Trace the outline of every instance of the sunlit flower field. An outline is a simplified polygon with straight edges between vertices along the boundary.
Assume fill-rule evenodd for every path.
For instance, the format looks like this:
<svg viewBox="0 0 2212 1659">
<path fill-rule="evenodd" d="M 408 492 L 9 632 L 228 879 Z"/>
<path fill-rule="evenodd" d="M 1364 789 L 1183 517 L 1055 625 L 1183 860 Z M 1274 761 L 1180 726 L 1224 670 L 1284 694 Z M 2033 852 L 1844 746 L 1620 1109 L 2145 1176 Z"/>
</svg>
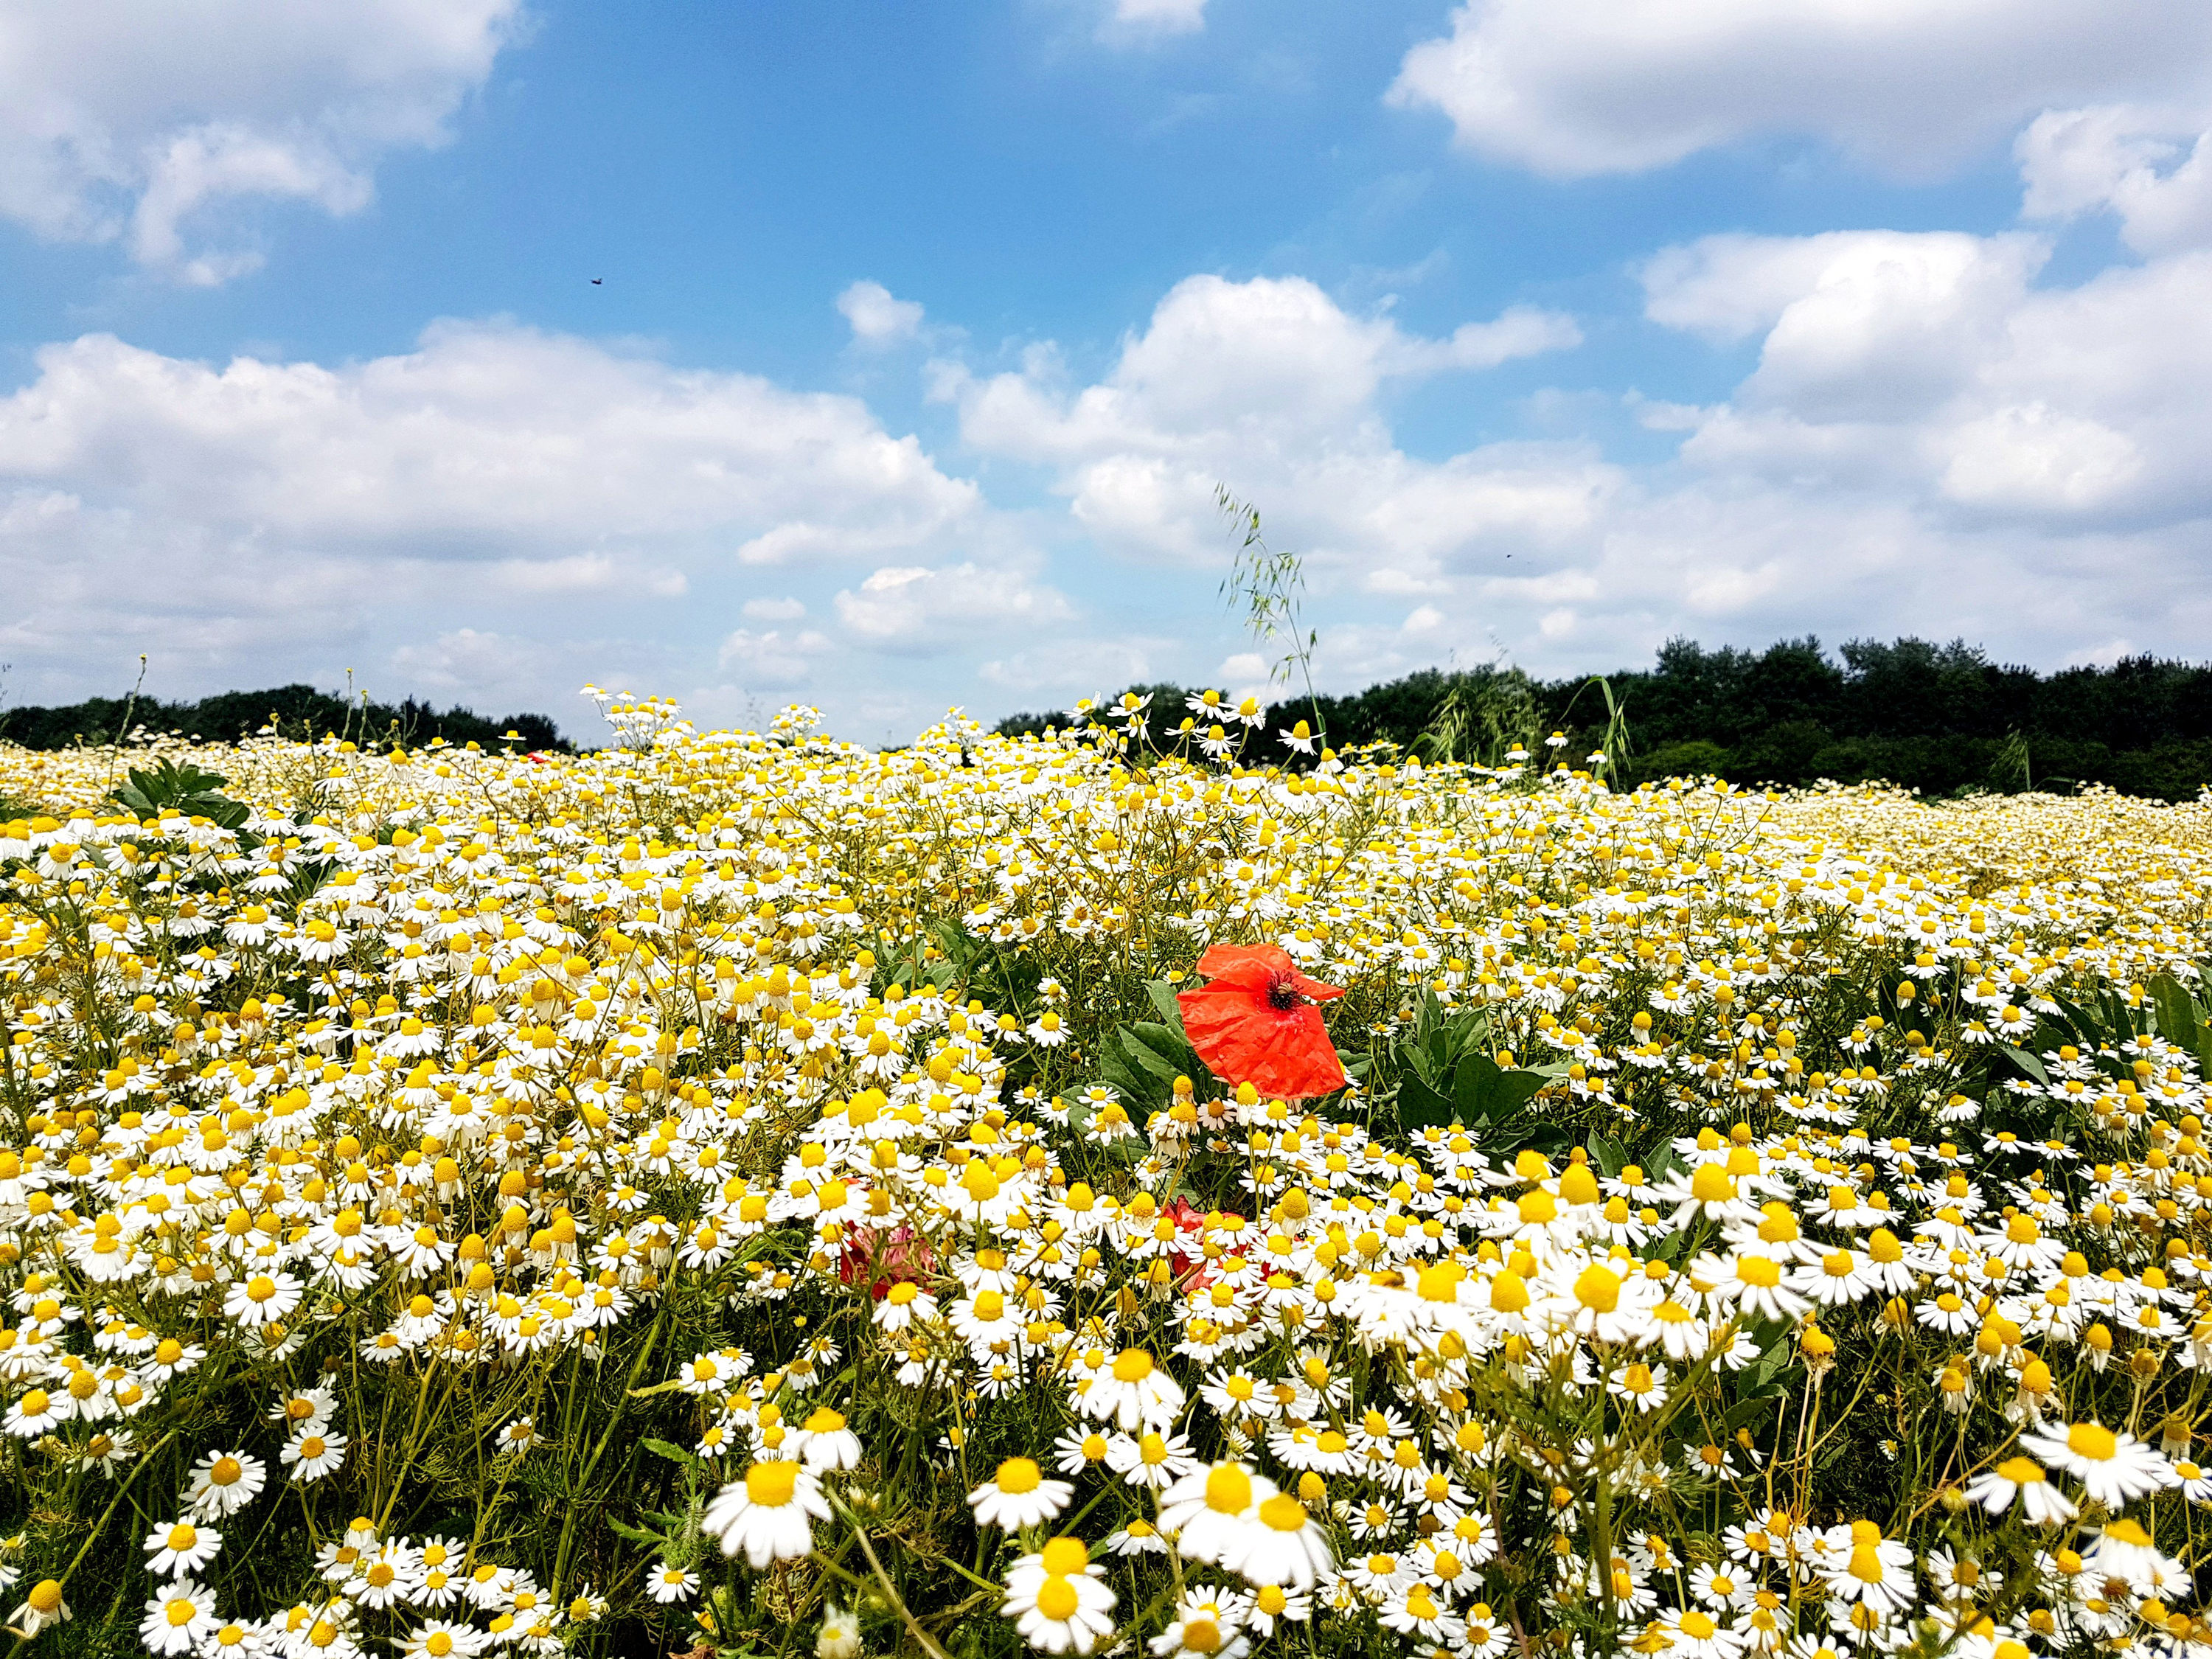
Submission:
<svg viewBox="0 0 2212 1659">
<path fill-rule="evenodd" d="M 32 1652 L 194 1655 L 1972 1655 L 2212 1649 L 2194 1528 L 2212 1490 L 2212 1177 L 2203 1111 L 2212 807 L 2035 796 L 1933 805 L 1869 790 L 1774 798 L 1684 781 L 1619 794 L 1558 746 L 1495 769 L 1322 752 L 1296 774 L 1237 767 L 1233 714 L 1188 753 L 1139 751 L 1109 723 L 1007 742 L 955 718 L 891 753 L 826 740 L 801 709 L 761 733 L 694 732 L 669 704 L 616 700 L 609 747 L 581 757 L 276 742 L 39 754 L 0 747 L 0 1612 Z"/>
</svg>

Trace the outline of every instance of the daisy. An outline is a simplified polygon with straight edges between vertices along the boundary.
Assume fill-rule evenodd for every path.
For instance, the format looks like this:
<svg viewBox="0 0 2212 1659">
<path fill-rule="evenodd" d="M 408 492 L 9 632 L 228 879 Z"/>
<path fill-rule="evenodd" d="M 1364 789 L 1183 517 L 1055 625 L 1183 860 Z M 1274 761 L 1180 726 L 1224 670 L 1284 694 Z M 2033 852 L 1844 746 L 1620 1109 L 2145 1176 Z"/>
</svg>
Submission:
<svg viewBox="0 0 2212 1659">
<path fill-rule="evenodd" d="M 1109 1468 L 1129 1484 L 1157 1492 L 1199 1467 L 1200 1460 L 1193 1455 L 1189 1440 L 1181 1434 L 1164 1437 L 1157 1431 L 1149 1429 L 1140 1437 L 1115 1436 L 1106 1444 L 1105 1461 Z"/>
<path fill-rule="evenodd" d="M 1326 1536 L 1298 1498 L 1279 1491 L 1255 1506 L 1255 1525 L 1242 1528 L 1233 1547 L 1220 1558 L 1220 1565 L 1258 1585 L 1290 1585 L 1303 1590 L 1334 1569 L 1334 1560 Z"/>
<path fill-rule="evenodd" d="M 214 1632 L 218 1624 L 214 1596 L 189 1577 L 173 1583 L 146 1602 L 139 1632 L 143 1644 L 157 1656 L 185 1655 Z"/>
<path fill-rule="evenodd" d="M 1152 1355 L 1144 1348 L 1126 1348 L 1090 1379 L 1081 1394 L 1080 1405 L 1085 1415 L 1114 1420 L 1126 1431 L 1134 1431 L 1140 1425 L 1165 1429 L 1181 1411 L 1186 1396 L 1180 1384 L 1158 1364 Z"/>
<path fill-rule="evenodd" d="M 1246 1546 L 1246 1535 L 1258 1525 L 1256 1510 L 1279 1494 L 1274 1484 L 1235 1462 L 1223 1462 L 1187 1474 L 1161 1494 L 1158 1523 L 1161 1530 L 1175 1537 L 1179 1552 L 1188 1559 L 1224 1565 L 1239 1555 Z"/>
<path fill-rule="evenodd" d="M 1993 1514 L 2002 1514 L 2018 1496 L 2025 1516 L 2032 1525 L 2055 1526 L 2070 1520 L 2078 1513 L 2076 1507 L 2046 1478 L 2044 1468 L 2026 1456 L 2014 1456 L 1972 1479 L 1964 1493 L 1970 1501 L 1981 1504 Z"/>
<path fill-rule="evenodd" d="M 401 1652 L 410 1659 L 469 1659 L 483 1651 L 490 1638 L 470 1625 L 435 1620 L 412 1631 L 399 1645 Z"/>
<path fill-rule="evenodd" d="M 21 1604 L 10 1614 L 7 1624 L 27 1638 L 33 1637 L 48 1626 L 68 1621 L 74 1614 L 63 1596 L 62 1587 L 57 1580 L 45 1579 L 35 1584 Z"/>
<path fill-rule="evenodd" d="M 226 1316 L 246 1327 L 254 1328 L 284 1320 L 300 1305 L 304 1287 L 289 1274 L 277 1271 L 256 1274 L 232 1282 L 226 1293 L 222 1310 Z"/>
<path fill-rule="evenodd" d="M 292 1479 L 301 1483 L 311 1482 L 338 1469 L 343 1464 L 349 1441 L 345 1436 L 308 1434 L 289 1441 L 279 1455 L 283 1462 L 292 1466 Z"/>
<path fill-rule="evenodd" d="M 2068 1425 L 2063 1437 L 2056 1434 L 2028 1434 L 2021 1436 L 2021 1447 L 2081 1480 L 2088 1498 L 2114 1510 L 2136 1499 L 2177 1482 L 2172 1465 L 2152 1447 L 2124 1431 L 2115 1432 L 2092 1421 Z"/>
<path fill-rule="evenodd" d="M 1011 1530 L 1037 1525 L 1063 1511 L 1075 1491 L 1071 1482 L 1046 1477 L 1035 1460 L 1017 1456 L 1003 1461 L 993 1479 L 969 1493 L 968 1500 L 975 1512 L 978 1523 Z"/>
<path fill-rule="evenodd" d="M 1079 1538 L 1060 1537 L 1048 1541 L 1039 1553 L 1021 1557 L 1007 1574 L 1007 1595 L 1000 1611 L 1016 1619 L 1018 1629 L 1030 1645 L 1045 1651 L 1087 1654 L 1114 1632 L 1110 1613 L 1117 1598 L 1102 1581 L 1105 1569 L 1091 1562 L 1088 1547 Z"/>
<path fill-rule="evenodd" d="M 863 1450 L 859 1438 L 848 1427 L 845 1415 L 826 1406 L 812 1412 L 793 1437 L 792 1449 L 799 1452 L 808 1468 L 815 1470 L 850 1469 L 858 1465 Z"/>
<path fill-rule="evenodd" d="M 764 1570 L 773 1560 L 801 1559 L 811 1551 L 811 1518 L 828 1519 L 831 1512 L 817 1477 L 794 1461 L 775 1459 L 754 1462 L 742 1480 L 726 1485 L 708 1506 L 702 1520 L 702 1530 L 719 1539 L 724 1554 L 733 1556 L 742 1552 L 755 1570 Z"/>
<path fill-rule="evenodd" d="M 1911 1547 L 1901 1540 L 1885 1539 L 1874 1522 L 1861 1520 L 1830 1530 L 1842 1560 L 1824 1569 L 1831 1592 L 1844 1601 L 1860 1601 L 1879 1616 L 1896 1613 L 1910 1604 L 1914 1595 L 1914 1559 Z"/>
<path fill-rule="evenodd" d="M 71 1401 L 66 1393 L 52 1394 L 43 1389 L 31 1389 L 9 1407 L 4 1421 L 5 1433 L 27 1439 L 36 1439 L 68 1419 Z"/>
<path fill-rule="evenodd" d="M 1682 1659 L 1731 1659 L 1741 1650 L 1741 1638 L 1701 1608 L 1680 1609 L 1663 1616 L 1660 1622 L 1670 1642 L 1666 1652 L 1680 1655 Z"/>
<path fill-rule="evenodd" d="M 222 1534 L 213 1528 L 197 1528 L 188 1522 L 179 1521 L 170 1525 L 155 1528 L 143 1542 L 149 1572 L 156 1577 L 183 1576 L 198 1572 L 214 1559 L 222 1542 Z"/>
<path fill-rule="evenodd" d="M 815 1649 L 816 1659 L 855 1659 L 861 1644 L 858 1621 L 853 1613 L 839 1607 L 834 1602 L 825 1602 L 823 1619 L 817 1633 Z"/>
<path fill-rule="evenodd" d="M 689 1600 L 696 1591 L 700 1582 L 697 1574 L 671 1565 L 664 1560 L 647 1576 L 645 1587 L 653 1600 L 664 1605 Z"/>
<path fill-rule="evenodd" d="M 196 1518 L 218 1518 L 236 1512 L 258 1495 L 266 1481 L 266 1465 L 241 1452 L 210 1452 L 193 1464 L 185 1496 L 187 1506 Z"/>
<path fill-rule="evenodd" d="M 1243 1598 L 1214 1589 L 1194 1589 L 1186 1593 L 1176 1607 L 1175 1620 L 1150 1643 L 1152 1652 L 1161 1659 L 1243 1659 L 1249 1650 L 1249 1638 L 1241 1632 Z"/>
</svg>

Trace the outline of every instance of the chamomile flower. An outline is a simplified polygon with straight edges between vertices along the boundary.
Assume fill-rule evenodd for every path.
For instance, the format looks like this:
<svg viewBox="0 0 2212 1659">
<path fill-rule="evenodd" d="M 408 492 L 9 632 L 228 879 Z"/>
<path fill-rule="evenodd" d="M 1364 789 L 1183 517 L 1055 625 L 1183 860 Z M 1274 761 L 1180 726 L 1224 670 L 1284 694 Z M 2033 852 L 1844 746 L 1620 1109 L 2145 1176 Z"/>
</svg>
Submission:
<svg viewBox="0 0 2212 1659">
<path fill-rule="evenodd" d="M 744 1554 L 755 1571 L 764 1569 L 774 1560 L 799 1559 L 812 1548 L 811 1521 L 829 1518 L 830 1510 L 817 1475 L 795 1461 L 771 1459 L 755 1462 L 742 1479 L 725 1486 L 708 1505 L 701 1521 L 702 1530 L 717 1539 L 725 1555 Z"/>
<path fill-rule="evenodd" d="M 143 1548 L 148 1557 L 148 1571 L 155 1577 L 185 1576 L 198 1573 L 214 1559 L 222 1543 L 222 1534 L 213 1527 L 196 1526 L 189 1521 L 181 1520 L 164 1526 L 158 1526 L 145 1538 Z"/>
<path fill-rule="evenodd" d="M 1115 1633 L 1111 1614 L 1117 1597 L 1103 1582 L 1104 1568 L 1091 1562 L 1089 1549 L 1079 1538 L 1061 1537 L 1050 1540 L 1038 1553 L 1020 1557 L 1008 1573 L 1001 1613 L 1014 1619 L 1018 1631 L 1030 1645 L 1045 1652 L 1087 1654 Z"/>
<path fill-rule="evenodd" d="M 1126 1348 L 1091 1377 L 1079 1399 L 1085 1415 L 1113 1420 L 1126 1431 L 1134 1431 L 1141 1425 L 1162 1429 L 1172 1423 L 1183 1407 L 1185 1396 L 1182 1387 L 1145 1348 Z"/>
<path fill-rule="evenodd" d="M 1002 1462 L 993 1478 L 969 1492 L 968 1500 L 980 1525 L 997 1527 L 1010 1531 L 1039 1524 L 1061 1513 L 1072 1498 L 1074 1489 L 1071 1482 L 1047 1477 L 1035 1460 L 1016 1455 Z"/>
<path fill-rule="evenodd" d="M 2021 1447 L 2045 1462 L 2080 1480 L 2089 1499 L 2115 1510 L 2136 1499 L 2176 1483 L 2172 1464 L 2155 1449 L 2126 1431 L 2114 1431 L 2090 1420 L 2067 1425 L 2063 1434 L 2031 1433 L 2021 1436 Z"/>
<path fill-rule="evenodd" d="M 185 1494 L 187 1507 L 194 1519 L 217 1519 L 238 1511 L 259 1494 L 266 1482 L 267 1466 L 245 1453 L 216 1451 L 205 1454 L 191 1467 Z"/>
<path fill-rule="evenodd" d="M 2028 1457 L 2014 1455 L 1974 1476 L 1966 1485 L 1965 1496 L 1995 1514 L 2004 1513 L 2017 1498 L 2026 1518 L 2033 1526 L 2056 1526 L 2075 1518 L 2078 1510 L 2046 1477 L 2044 1468 Z"/>
<path fill-rule="evenodd" d="M 166 1656 L 187 1654 L 210 1637 L 220 1624 L 214 1595 L 188 1577 L 168 1584 L 144 1604 L 144 1613 L 139 1628 L 140 1641 L 153 1654 Z"/>
</svg>

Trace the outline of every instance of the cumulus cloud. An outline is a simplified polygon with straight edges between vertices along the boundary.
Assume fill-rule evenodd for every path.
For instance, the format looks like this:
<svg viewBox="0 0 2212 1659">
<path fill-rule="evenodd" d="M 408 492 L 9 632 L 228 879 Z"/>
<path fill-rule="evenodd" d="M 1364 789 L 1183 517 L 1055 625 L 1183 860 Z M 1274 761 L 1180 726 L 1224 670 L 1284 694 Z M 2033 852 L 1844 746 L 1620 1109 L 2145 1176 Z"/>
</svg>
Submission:
<svg viewBox="0 0 2212 1659">
<path fill-rule="evenodd" d="M 745 601 L 742 608 L 743 615 L 750 621 L 783 622 L 799 619 L 806 614 L 807 608 L 803 602 L 794 598 L 757 598 Z"/>
<path fill-rule="evenodd" d="M 1204 27 L 1206 0 L 1111 0 L 1110 8 L 1100 25 L 1101 38 L 1119 41 L 1144 41 L 1200 32 Z"/>
<path fill-rule="evenodd" d="M 773 629 L 763 631 L 736 630 L 724 639 L 717 659 L 721 670 L 732 672 L 746 690 L 763 691 L 795 690 L 807 684 L 816 659 L 833 650 L 832 641 L 824 635 L 813 629 L 789 634 Z"/>
<path fill-rule="evenodd" d="M 337 366 L 240 357 L 220 366 L 167 356 L 96 334 L 43 349 L 30 381 L 0 402 L 0 658 L 16 664 L 15 692 L 110 653 L 125 664 L 149 646 L 180 674 L 217 683 L 363 662 L 371 639 L 429 639 L 462 626 L 514 634 L 512 616 L 618 617 L 662 635 L 732 585 L 742 562 L 801 556 L 813 564 L 933 554 L 985 514 L 974 485 L 941 472 L 913 438 L 888 434 L 858 398 L 787 390 L 756 376 L 684 369 L 587 341 L 499 325 L 447 323 L 430 330 L 413 352 Z M 598 671 L 555 664 L 544 671 L 562 682 Z"/>
<path fill-rule="evenodd" d="M 0 12 L 0 212 L 52 240 L 122 241 L 137 263 L 191 284 L 215 285 L 260 263 L 255 246 L 196 246 L 191 231 L 222 204 L 257 199 L 300 202 L 337 216 L 356 211 L 373 198 L 374 161 L 386 151 L 445 143 L 452 115 L 519 32 L 520 0 L 365 0 L 343 6 L 272 6 L 252 0 L 213 0 L 189 6 L 141 0 L 89 7 L 64 0 L 20 0 Z"/>
<path fill-rule="evenodd" d="M 817 557 L 860 555 L 919 543 L 975 507 L 974 486 L 940 473 L 915 439 L 890 436 L 857 398 L 788 391 L 754 376 L 679 369 L 580 339 L 501 325 L 447 323 L 431 328 L 414 352 L 335 368 L 240 357 L 222 367 L 159 355 L 99 334 L 40 349 L 36 379 L 0 404 L 0 476 L 70 489 L 140 517 L 150 531 L 278 544 L 300 555 L 382 551 L 450 558 L 568 558 L 577 540 L 620 542 L 667 556 L 731 553 L 760 562 L 801 550 Z M 550 586 L 605 571 L 609 551 L 550 568 Z"/>
<path fill-rule="evenodd" d="M 2023 216 L 2033 219 L 2062 220 L 2101 211 L 2117 216 L 2124 241 L 2140 253 L 2153 255 L 2212 245 L 2212 137 L 2203 114 L 2128 104 L 2045 112 L 2022 133 L 2014 146 L 2024 183 Z"/>
<path fill-rule="evenodd" d="M 1154 637 L 1073 639 L 986 660 L 979 676 L 988 684 L 1026 696 L 1057 694 L 1071 703 L 1075 698 L 1150 680 L 1164 653 L 1173 654 L 1176 642 Z"/>
<path fill-rule="evenodd" d="M 1705 406 L 1628 401 L 1649 428 L 1679 437 L 1674 459 L 1629 466 L 1586 441 L 1494 443 L 1439 458 L 1409 453 L 1393 433 L 1386 395 L 1395 378 L 1449 368 L 1446 342 L 1410 340 L 1387 321 L 1350 316 L 1309 283 L 1194 278 L 1169 293 L 1095 381 L 1074 382 L 1051 349 L 1032 350 L 1019 370 L 984 377 L 939 366 L 936 393 L 956 403 L 969 445 L 1042 465 L 1093 544 L 1111 556 L 1223 565 L 1230 547 L 1212 497 L 1217 479 L 1261 504 L 1273 540 L 1306 555 L 1319 673 L 1333 686 L 1498 651 L 1547 672 L 1636 661 L 1675 631 L 1748 641 L 1817 628 L 1833 640 L 1860 633 L 1959 632 L 2047 661 L 2124 637 L 2152 648 L 2191 649 L 2212 624 L 2212 439 L 2197 416 L 2212 343 L 2194 320 L 2212 307 L 2212 252 L 2187 250 L 2057 286 L 2044 280 L 2050 245 L 2040 234 L 1852 231 L 1792 238 L 1722 236 L 1661 252 L 1640 270 L 1650 319 L 1729 347 L 1756 342 L 1757 363 L 1729 396 Z M 1215 671 L 1238 685 L 1265 680 L 1262 655 L 1244 652 Z M 1085 665 L 1084 690 L 1124 683 L 1118 661 Z M 1045 652 L 1002 658 L 994 673 L 1042 672 Z M 1177 672 L 1170 650 L 1149 666 Z"/>
<path fill-rule="evenodd" d="M 1884 169 L 1911 175 L 1948 167 L 2049 108 L 2116 100 L 2197 96 L 2212 64 L 2212 9 L 2161 0 L 2111 0 L 2094 7 L 2063 0 L 1710 0 L 1657 8 L 1641 0 L 1468 0 L 1453 13 L 1450 33 L 1413 47 L 1388 95 L 1393 105 L 1443 112 L 1463 149 L 1557 177 L 1638 172 L 1674 162 L 1698 151 L 1765 135 L 1801 135 L 1826 142 Z"/>
<path fill-rule="evenodd" d="M 913 337 L 919 332 L 925 313 L 920 302 L 897 300 L 882 283 L 863 279 L 851 284 L 836 299 L 836 308 L 848 319 L 856 343 L 865 346 L 882 346 Z"/>
<path fill-rule="evenodd" d="M 1350 315 L 1315 284 L 1297 277 L 1237 283 L 1202 275 L 1176 285 L 1097 384 L 1068 387 L 1051 352 L 1035 353 L 1023 369 L 983 379 L 940 371 L 936 394 L 957 404 L 963 438 L 976 449 L 1050 465 L 1077 520 L 1105 548 L 1136 557 L 1219 560 L 1225 556 L 1213 493 L 1224 479 L 1310 536 L 1316 557 L 1382 583 L 1480 547 L 1550 540 L 1583 529 L 1620 475 L 1582 446 L 1499 445 L 1428 463 L 1396 447 L 1378 398 L 1389 384 L 1568 347 L 1581 338 L 1571 318 L 1522 309 L 1434 340 L 1407 335 L 1389 319 Z"/>
<path fill-rule="evenodd" d="M 2071 289 L 2034 286 L 2047 249 L 2032 236 L 1877 232 L 1792 239 L 1718 238 L 1669 252 L 1645 269 L 1650 314 L 1675 326 L 1758 318 L 1767 325 L 1758 367 L 1729 403 L 1698 414 L 1683 456 L 1709 471 L 1803 487 L 1889 489 L 1932 507 L 1950 505 L 2009 518 L 2020 525 L 2179 523 L 2212 512 L 2212 442 L 2197 416 L 2198 390 L 2212 370 L 2212 345 L 2190 320 L 2212 305 L 2212 254 L 2188 252 L 2136 267 L 2115 266 Z"/>
<path fill-rule="evenodd" d="M 544 647 L 538 641 L 490 631 L 465 628 L 443 632 L 428 642 L 403 645 L 392 652 L 389 660 L 398 683 L 411 691 L 471 701 L 479 713 L 493 717 L 515 712 L 542 684 Z M 556 719 L 571 712 L 563 708 L 556 711 Z"/>
<path fill-rule="evenodd" d="M 1021 570 L 964 562 L 942 567 L 907 566 L 878 568 L 855 589 L 839 591 L 833 602 L 840 621 L 854 636 L 879 648 L 927 653 L 976 643 L 1010 627 L 1033 629 L 1068 621 L 1075 613 L 1064 595 Z"/>
</svg>

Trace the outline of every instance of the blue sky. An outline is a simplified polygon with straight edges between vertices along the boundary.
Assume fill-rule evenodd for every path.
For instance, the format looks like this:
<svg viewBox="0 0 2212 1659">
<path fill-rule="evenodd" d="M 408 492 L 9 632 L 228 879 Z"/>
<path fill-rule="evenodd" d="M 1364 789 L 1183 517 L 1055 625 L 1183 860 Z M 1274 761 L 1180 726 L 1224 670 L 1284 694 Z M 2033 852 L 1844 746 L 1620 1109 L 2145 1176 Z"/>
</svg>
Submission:
<svg viewBox="0 0 2212 1659">
<path fill-rule="evenodd" d="M 2207 655 L 2206 303 L 2212 296 L 2212 13 L 2168 0 L 1868 0 L 1844 16 L 1820 0 L 1497 0 L 1321 5 L 1242 0 L 1029 0 L 945 7 L 373 0 L 346 9 L 135 0 L 94 20 L 58 0 L 24 0 L 0 18 L 0 586 L 9 701 L 69 699 L 126 684 L 147 652 L 149 689 L 175 696 L 303 678 L 584 720 L 584 681 L 670 694 L 714 722 L 807 700 L 851 737 L 901 737 L 955 702 L 988 718 L 1154 677 L 1252 688 L 1266 670 L 1216 596 L 1231 546 L 1208 503 L 1217 481 L 1259 503 L 1274 542 L 1304 552 L 1322 679 L 1344 689 L 1433 663 L 1503 657 L 1547 673 L 1637 663 L 1670 634 L 1755 645 L 1784 634 L 1960 634 L 2043 667 L 2142 651 Z"/>
</svg>

